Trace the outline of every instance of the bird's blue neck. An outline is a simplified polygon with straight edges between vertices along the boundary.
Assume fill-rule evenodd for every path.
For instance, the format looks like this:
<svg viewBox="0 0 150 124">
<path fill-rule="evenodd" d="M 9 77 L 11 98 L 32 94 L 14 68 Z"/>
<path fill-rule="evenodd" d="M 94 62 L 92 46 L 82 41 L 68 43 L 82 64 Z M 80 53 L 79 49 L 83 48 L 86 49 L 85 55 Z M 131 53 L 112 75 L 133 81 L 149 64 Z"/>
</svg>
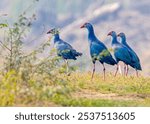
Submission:
<svg viewBox="0 0 150 124">
<path fill-rule="evenodd" d="M 125 45 L 127 45 L 126 38 L 127 37 L 121 37 L 121 43 Z"/>
<path fill-rule="evenodd" d="M 95 35 L 93 27 L 89 27 L 91 28 L 88 28 L 88 37 L 89 41 L 95 41 L 93 40 L 97 39 Z"/>
<path fill-rule="evenodd" d="M 114 35 L 112 37 L 112 46 L 114 44 L 118 44 L 120 42 L 117 41 L 117 37 L 118 36 Z"/>
<path fill-rule="evenodd" d="M 60 39 L 59 34 L 54 34 L 54 43 L 58 42 Z"/>
</svg>

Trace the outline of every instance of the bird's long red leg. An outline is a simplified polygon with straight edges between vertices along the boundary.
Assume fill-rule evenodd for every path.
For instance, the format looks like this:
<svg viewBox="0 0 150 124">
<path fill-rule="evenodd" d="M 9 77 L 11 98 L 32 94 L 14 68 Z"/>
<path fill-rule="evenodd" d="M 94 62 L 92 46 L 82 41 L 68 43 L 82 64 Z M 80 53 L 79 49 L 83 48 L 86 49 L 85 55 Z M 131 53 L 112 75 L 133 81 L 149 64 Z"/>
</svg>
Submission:
<svg viewBox="0 0 150 124">
<path fill-rule="evenodd" d="M 138 71 L 136 69 L 136 75 L 138 78 L 139 74 L 138 76 Z"/>
<path fill-rule="evenodd" d="M 120 74 L 122 75 L 122 72 L 121 65 L 119 65 L 119 69 L 118 69 Z"/>
<path fill-rule="evenodd" d="M 127 66 L 126 77 L 128 74 L 129 68 L 127 64 Z"/>
<path fill-rule="evenodd" d="M 116 77 L 119 67 L 118 63 L 117 66 L 116 71 L 114 76 Z"/>
<path fill-rule="evenodd" d="M 124 77 L 126 74 L 126 64 L 124 62 Z"/>
<path fill-rule="evenodd" d="M 91 80 L 92 81 L 94 76 L 95 70 L 95 62 L 93 65 L 93 70 Z"/>
<path fill-rule="evenodd" d="M 106 71 L 104 64 L 103 65 L 103 78 L 105 81 L 105 69 Z"/>
<path fill-rule="evenodd" d="M 69 70 L 68 61 L 64 59 L 65 63 L 66 63 L 67 73 L 68 77 L 70 75 Z"/>
</svg>

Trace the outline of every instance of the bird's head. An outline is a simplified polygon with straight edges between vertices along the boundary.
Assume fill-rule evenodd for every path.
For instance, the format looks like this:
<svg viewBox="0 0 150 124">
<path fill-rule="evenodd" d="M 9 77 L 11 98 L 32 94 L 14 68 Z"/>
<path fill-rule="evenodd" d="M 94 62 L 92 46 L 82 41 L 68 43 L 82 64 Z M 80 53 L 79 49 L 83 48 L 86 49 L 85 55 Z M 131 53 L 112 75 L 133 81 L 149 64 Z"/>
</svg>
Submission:
<svg viewBox="0 0 150 124">
<path fill-rule="evenodd" d="M 56 35 L 54 34 L 59 34 L 59 29 L 55 28 L 51 29 L 47 32 L 47 34 L 51 34 Z"/>
<path fill-rule="evenodd" d="M 79 28 L 85 28 L 89 29 L 93 27 L 92 26 L 91 24 L 86 22 L 87 23 L 85 23 Z"/>
<path fill-rule="evenodd" d="M 125 37 L 125 34 L 122 32 L 120 33 L 116 36 L 123 38 Z"/>
<path fill-rule="evenodd" d="M 114 31 L 112 31 L 108 33 L 107 36 L 113 36 L 111 37 L 116 36 L 117 36 L 116 32 Z"/>
</svg>

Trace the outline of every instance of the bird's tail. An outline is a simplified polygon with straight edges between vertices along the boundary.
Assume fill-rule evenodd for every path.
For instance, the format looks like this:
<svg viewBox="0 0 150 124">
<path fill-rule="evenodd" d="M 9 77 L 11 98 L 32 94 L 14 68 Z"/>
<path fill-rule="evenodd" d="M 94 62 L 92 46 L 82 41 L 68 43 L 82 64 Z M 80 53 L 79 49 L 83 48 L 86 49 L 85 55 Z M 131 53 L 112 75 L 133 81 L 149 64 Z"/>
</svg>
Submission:
<svg viewBox="0 0 150 124">
<path fill-rule="evenodd" d="M 117 64 L 117 62 L 112 58 L 113 59 L 109 59 L 111 60 L 110 64 L 113 65 Z"/>
<path fill-rule="evenodd" d="M 82 56 L 82 53 L 78 52 L 76 52 L 76 56 Z"/>
<path fill-rule="evenodd" d="M 113 65 L 117 64 L 117 62 L 111 57 L 107 57 L 107 60 L 106 58 L 104 62 L 108 64 Z"/>
<path fill-rule="evenodd" d="M 115 58 L 114 60 L 112 56 L 108 56 L 107 59 L 106 63 L 112 65 L 118 64 L 117 63 L 115 60 Z"/>
<path fill-rule="evenodd" d="M 141 64 L 139 63 L 138 62 L 135 66 L 136 69 L 138 70 L 142 70 Z"/>
</svg>

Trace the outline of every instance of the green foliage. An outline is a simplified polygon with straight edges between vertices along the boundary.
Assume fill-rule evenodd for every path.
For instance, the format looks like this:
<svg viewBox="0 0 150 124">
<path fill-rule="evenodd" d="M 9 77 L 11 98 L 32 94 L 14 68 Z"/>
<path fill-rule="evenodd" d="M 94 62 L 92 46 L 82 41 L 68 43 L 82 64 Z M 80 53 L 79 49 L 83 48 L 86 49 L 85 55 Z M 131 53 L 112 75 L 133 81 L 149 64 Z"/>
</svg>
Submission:
<svg viewBox="0 0 150 124">
<path fill-rule="evenodd" d="M 5 57 L 4 59 L 5 63 L 4 65 L 4 69 L 8 71 L 11 70 L 16 70 L 14 71 L 18 72 L 21 65 L 22 60 L 24 55 L 22 48 L 23 48 L 23 40 L 26 36 L 28 31 L 31 26 L 33 18 L 29 18 L 25 17 L 25 15 L 23 14 L 19 16 L 18 21 L 14 23 L 12 27 L 8 27 L 8 31 L 6 32 L 4 37 L 5 41 L 1 42 L 2 46 L 4 46 L 3 49 L 4 49 L 8 52 L 5 53 Z"/>
<path fill-rule="evenodd" d="M 16 75 L 15 71 L 10 71 L 6 73 L 2 78 L 0 82 L 0 106 L 10 106 L 14 105 L 16 97 L 17 85 L 18 80 Z"/>
<path fill-rule="evenodd" d="M 95 74 L 93 82 L 91 80 L 91 73 L 82 72 L 74 73 L 76 66 L 70 66 L 70 70 L 73 70 L 70 76 L 66 76 L 66 66 L 60 57 L 56 56 L 56 50 L 52 49 L 47 57 L 39 57 L 50 45 L 50 39 L 47 41 L 43 41 L 39 46 L 39 47 L 33 50 L 29 53 L 23 50 L 24 44 L 24 39 L 28 37 L 33 22 L 36 18 L 34 13 L 32 17 L 27 17 L 24 13 L 18 17 L 18 21 L 16 21 L 13 25 L 2 23 L 0 25 L 1 30 L 7 29 L 5 33 L 3 42 L 0 39 L 0 45 L 3 47 L 0 47 L 1 51 L 6 51 L 1 53 L 3 61 L 3 67 L 0 71 L 0 106 L 150 106 L 150 78 L 139 77 L 141 78 L 119 76 L 115 78 L 112 74 L 106 74 L 106 81 L 103 81 L 102 75 Z M 98 56 L 100 60 L 102 58 L 100 57 L 109 55 L 109 51 L 104 51 Z M 63 51 L 64 53 L 69 51 Z"/>
<path fill-rule="evenodd" d="M 18 104 L 22 104 L 26 105 L 33 102 L 38 102 L 42 100 L 46 100 L 54 94 L 61 94 L 68 95 L 70 91 L 68 87 L 66 87 L 67 81 L 67 80 L 62 77 L 60 72 L 60 68 L 62 69 L 66 68 L 61 63 L 61 58 L 55 55 L 56 51 L 52 49 L 47 57 L 40 57 L 38 56 L 42 55 L 46 48 L 50 46 L 50 39 L 47 41 L 43 41 L 38 48 L 35 49 L 29 53 L 29 52 L 23 50 L 24 44 L 23 40 L 24 41 L 27 37 L 32 26 L 32 24 L 35 19 L 35 14 L 31 17 L 27 17 L 25 13 L 23 13 L 18 17 L 18 21 L 17 21 L 11 26 L 8 24 L 1 23 L 0 25 L 2 28 L 4 27 L 8 28 L 5 31 L 4 40 L 0 41 L 0 45 L 2 46 L 0 49 L 6 51 L 1 54 L 3 57 L 3 67 L 0 71 L 0 106 L 12 106 Z"/>
<path fill-rule="evenodd" d="M 4 23 L 0 23 L 0 28 L 8 27 L 8 25 Z"/>
</svg>

